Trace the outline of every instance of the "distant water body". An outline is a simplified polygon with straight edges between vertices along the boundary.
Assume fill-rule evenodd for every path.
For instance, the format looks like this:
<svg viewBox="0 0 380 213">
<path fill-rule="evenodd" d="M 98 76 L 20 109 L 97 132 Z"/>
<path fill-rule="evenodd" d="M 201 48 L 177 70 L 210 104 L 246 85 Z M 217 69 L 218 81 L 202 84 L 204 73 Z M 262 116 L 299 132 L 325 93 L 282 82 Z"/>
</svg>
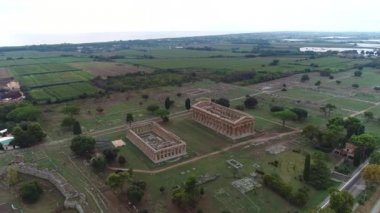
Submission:
<svg viewBox="0 0 380 213">
<path fill-rule="evenodd" d="M 121 32 L 91 33 L 69 34 L 18 34 L 10 36 L 5 36 L 0 34 L 0 46 L 18 46 L 27 45 L 50 44 L 75 43 L 84 43 L 101 42 L 112 41 L 125 40 L 148 39 L 171 38 L 194 36 L 216 35 L 220 35 L 234 33 L 243 33 L 241 32 L 217 32 L 195 31 L 172 31 L 170 32 Z"/>
</svg>

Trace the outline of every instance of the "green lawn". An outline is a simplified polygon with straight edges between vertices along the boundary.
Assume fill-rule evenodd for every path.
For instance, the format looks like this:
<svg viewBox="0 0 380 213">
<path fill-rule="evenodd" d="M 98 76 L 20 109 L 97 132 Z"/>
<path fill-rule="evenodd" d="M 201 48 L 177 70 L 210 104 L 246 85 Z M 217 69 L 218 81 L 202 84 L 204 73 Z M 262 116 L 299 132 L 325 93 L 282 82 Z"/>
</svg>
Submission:
<svg viewBox="0 0 380 213">
<path fill-rule="evenodd" d="M 365 102 L 352 99 L 348 98 L 337 98 L 339 97 L 335 98 L 325 101 L 325 103 L 328 103 L 333 104 L 340 108 L 352 110 L 356 111 L 360 111 L 368 108 L 375 105 Z"/>
<path fill-rule="evenodd" d="M 194 121 L 189 118 L 180 118 L 176 119 L 172 119 L 168 124 L 163 125 L 163 127 L 174 133 L 187 143 L 187 148 L 188 152 L 192 152 L 198 154 L 196 155 L 201 155 L 207 153 L 219 150 L 223 147 L 229 146 L 232 142 L 231 140 L 198 123 Z"/>
</svg>

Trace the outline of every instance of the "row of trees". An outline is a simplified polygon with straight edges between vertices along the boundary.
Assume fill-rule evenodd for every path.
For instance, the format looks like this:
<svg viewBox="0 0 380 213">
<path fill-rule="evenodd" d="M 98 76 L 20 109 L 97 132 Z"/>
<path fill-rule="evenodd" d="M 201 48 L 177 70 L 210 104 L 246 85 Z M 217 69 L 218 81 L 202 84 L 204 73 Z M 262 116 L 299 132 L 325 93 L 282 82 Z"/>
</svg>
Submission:
<svg viewBox="0 0 380 213">
<path fill-rule="evenodd" d="M 284 182 L 281 177 L 276 174 L 271 174 L 273 175 L 265 175 L 263 179 L 265 185 L 269 188 L 276 192 L 291 203 L 297 206 L 301 207 L 305 206 L 307 202 L 309 197 L 307 188 L 301 188 L 294 192 L 292 186 Z"/>
<path fill-rule="evenodd" d="M 339 148 L 343 147 L 345 142 L 349 140 L 353 135 L 362 135 L 365 131 L 365 127 L 360 120 L 354 117 L 351 117 L 344 119 L 340 117 L 336 117 L 329 120 L 326 126 L 326 129 L 322 130 L 315 126 L 309 125 L 304 128 L 302 133 L 305 138 L 312 142 L 314 146 L 325 151 L 330 151 L 335 148 Z"/>
<path fill-rule="evenodd" d="M 142 181 L 135 181 L 133 178 L 133 170 L 129 170 L 124 172 L 114 172 L 108 175 L 106 182 L 112 189 L 116 190 L 119 195 L 126 195 L 129 201 L 133 204 L 137 204 L 140 202 L 144 195 L 146 187 L 146 183 Z M 126 181 L 128 183 L 128 187 L 127 189 L 125 193 L 124 191 L 124 187 Z"/>
</svg>

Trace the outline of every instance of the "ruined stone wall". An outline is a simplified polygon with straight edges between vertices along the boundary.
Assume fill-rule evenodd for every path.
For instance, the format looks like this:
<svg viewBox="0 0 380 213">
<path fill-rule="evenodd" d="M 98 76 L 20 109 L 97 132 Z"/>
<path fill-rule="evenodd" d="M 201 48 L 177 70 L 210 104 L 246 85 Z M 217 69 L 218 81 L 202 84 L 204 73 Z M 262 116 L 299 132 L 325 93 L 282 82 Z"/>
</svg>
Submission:
<svg viewBox="0 0 380 213">
<path fill-rule="evenodd" d="M 55 172 L 50 171 L 47 169 L 41 170 L 33 166 L 28 164 L 20 163 L 21 164 L 16 164 L 15 168 L 18 172 L 34 176 L 48 181 L 54 185 L 60 192 L 65 198 L 64 204 L 65 208 L 71 208 L 75 209 L 80 213 L 84 213 L 84 211 L 80 203 L 84 203 L 85 199 L 85 195 L 75 190 L 62 176 Z"/>
</svg>

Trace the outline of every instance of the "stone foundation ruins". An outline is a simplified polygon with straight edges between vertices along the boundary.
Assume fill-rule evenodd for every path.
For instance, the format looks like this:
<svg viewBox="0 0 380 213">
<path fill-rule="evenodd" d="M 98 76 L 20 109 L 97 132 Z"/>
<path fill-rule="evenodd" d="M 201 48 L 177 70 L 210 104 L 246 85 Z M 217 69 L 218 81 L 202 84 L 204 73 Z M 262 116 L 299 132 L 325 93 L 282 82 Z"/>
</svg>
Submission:
<svg viewBox="0 0 380 213">
<path fill-rule="evenodd" d="M 186 151 L 186 143 L 177 136 L 161 127 L 161 126 L 154 122 L 147 123 L 134 125 L 127 130 L 127 138 L 136 146 L 150 159 L 155 163 L 158 163 L 179 157 L 187 154 Z"/>
<path fill-rule="evenodd" d="M 226 136 L 233 139 L 236 139 L 252 135 L 254 134 L 255 120 L 253 117 L 246 113 L 233 109 L 228 108 L 212 102 L 210 101 L 200 101 L 192 106 L 191 110 L 192 112 L 192 118 L 196 121 L 212 129 L 217 132 Z"/>
</svg>

